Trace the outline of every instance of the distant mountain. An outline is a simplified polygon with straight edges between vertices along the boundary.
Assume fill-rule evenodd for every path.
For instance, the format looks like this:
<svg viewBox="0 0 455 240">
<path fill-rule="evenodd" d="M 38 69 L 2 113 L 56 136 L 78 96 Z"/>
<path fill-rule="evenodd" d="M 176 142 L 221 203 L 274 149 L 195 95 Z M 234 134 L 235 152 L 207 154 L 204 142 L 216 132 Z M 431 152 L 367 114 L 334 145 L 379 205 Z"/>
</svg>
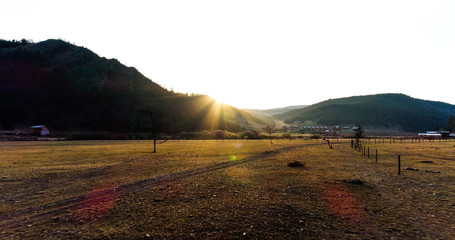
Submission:
<svg viewBox="0 0 455 240">
<path fill-rule="evenodd" d="M 360 124 L 364 126 L 397 128 L 408 131 L 421 131 L 434 129 L 436 127 L 444 127 L 447 123 L 449 115 L 455 115 L 455 106 L 447 103 L 423 100 L 410 97 L 403 94 L 379 94 L 375 95 L 359 96 L 328 100 L 303 108 L 276 115 L 273 116 L 288 123 L 296 121 L 311 121 L 318 124 L 331 125 L 339 125 Z"/>
<path fill-rule="evenodd" d="M 305 108 L 308 105 L 293 105 L 295 106 L 290 106 L 279 108 L 275 108 L 262 110 L 258 109 L 241 109 L 243 110 L 250 113 L 256 114 L 260 114 L 264 115 L 269 116 L 280 114 L 293 110 Z"/>
<path fill-rule="evenodd" d="M 133 67 L 125 67 L 118 60 L 102 58 L 88 49 L 59 40 L 51 40 L 35 43 L 0 40 L 0 129 L 9 129 L 37 124 L 45 124 L 54 129 L 74 131 L 79 130 L 126 132 L 142 131 L 151 125 L 151 118 L 166 132 L 190 131 L 206 129 L 220 129 L 237 130 L 251 127 L 255 124 L 261 124 L 261 120 L 245 112 L 225 104 L 221 104 L 207 96 L 189 96 L 168 91 L 145 77 Z"/>
</svg>

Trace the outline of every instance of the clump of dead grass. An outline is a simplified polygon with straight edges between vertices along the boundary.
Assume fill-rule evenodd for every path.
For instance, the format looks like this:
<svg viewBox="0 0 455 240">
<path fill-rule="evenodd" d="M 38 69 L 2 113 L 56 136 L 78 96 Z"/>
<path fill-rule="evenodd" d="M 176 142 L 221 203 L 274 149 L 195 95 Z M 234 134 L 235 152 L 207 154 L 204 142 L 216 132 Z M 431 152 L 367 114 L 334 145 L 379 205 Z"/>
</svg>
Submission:
<svg viewBox="0 0 455 240">
<path fill-rule="evenodd" d="M 353 179 L 351 180 L 343 180 L 343 182 L 344 182 L 357 185 L 363 185 L 364 183 L 362 180 L 358 179 Z"/>
<path fill-rule="evenodd" d="M 434 162 L 430 160 L 422 160 L 424 161 L 420 161 L 420 163 L 429 163 L 433 164 Z"/>
<path fill-rule="evenodd" d="M 294 162 L 290 162 L 286 165 L 288 165 L 288 167 L 305 167 L 305 163 L 303 163 L 299 161 L 292 161 Z"/>
</svg>

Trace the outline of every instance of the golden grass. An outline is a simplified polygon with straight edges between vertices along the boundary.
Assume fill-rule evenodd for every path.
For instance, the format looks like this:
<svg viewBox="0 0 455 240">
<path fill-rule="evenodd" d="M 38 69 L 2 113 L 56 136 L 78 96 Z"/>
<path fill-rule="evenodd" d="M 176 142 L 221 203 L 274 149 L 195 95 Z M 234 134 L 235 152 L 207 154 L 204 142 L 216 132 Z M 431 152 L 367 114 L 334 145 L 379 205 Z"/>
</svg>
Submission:
<svg viewBox="0 0 455 240">
<path fill-rule="evenodd" d="M 78 196 L 104 182 L 115 183 L 119 185 L 163 175 L 211 165 L 216 163 L 239 160 L 266 150 L 279 148 L 282 144 L 271 145 L 266 141 L 200 141 L 173 141 L 158 145 L 158 153 L 152 154 L 152 141 L 87 141 L 43 142 L 0 142 L 0 149 L 2 153 L 0 157 L 0 177 L 6 177 L 0 188 L 8 200 L 20 208 L 27 206 L 49 203 L 71 197 Z"/>
<path fill-rule="evenodd" d="M 287 140 L 261 141 L 213 141 L 171 141 L 158 145 L 158 154 L 151 153 L 152 141 L 9 142 L 0 142 L 0 177 L 6 176 L 0 183 L 0 216 L 7 220 L 0 223 L 0 238 L 35 238 L 58 239 L 89 238 L 116 239 L 138 239 L 148 235 L 153 239 L 167 238 L 176 239 L 209 239 L 232 238 L 289 239 L 303 238 L 318 239 L 391 239 L 453 239 L 455 232 L 452 221 L 455 216 L 455 142 L 401 142 L 370 145 L 370 159 L 352 150 L 349 141 L 333 141 L 334 149 L 330 150 L 324 141 Z M 66 206 L 65 199 L 73 199 L 77 197 L 83 198 L 61 211 L 50 203 Z M 289 168 L 287 162 L 298 161 L 305 163 L 305 168 Z M 402 176 L 397 176 L 397 154 L 402 158 Z M 361 185 L 348 184 L 345 180 L 359 179 L 365 183 Z M 45 211 L 54 211 L 38 218 L 33 211 Z M 374 152 L 378 148 L 378 164 L 374 160 Z M 404 170 L 409 167 L 419 171 Z M 20 224 L 8 224 L 16 220 Z"/>
</svg>

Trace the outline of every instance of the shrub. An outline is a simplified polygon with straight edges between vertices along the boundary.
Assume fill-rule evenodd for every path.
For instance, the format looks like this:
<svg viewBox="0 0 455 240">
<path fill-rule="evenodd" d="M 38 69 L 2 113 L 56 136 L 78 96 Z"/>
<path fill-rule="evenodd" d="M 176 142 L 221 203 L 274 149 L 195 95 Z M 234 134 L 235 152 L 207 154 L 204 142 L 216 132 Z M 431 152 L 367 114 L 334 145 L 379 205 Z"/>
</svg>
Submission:
<svg viewBox="0 0 455 240">
<path fill-rule="evenodd" d="M 291 138 L 291 134 L 289 133 L 284 133 L 280 136 L 283 138 L 289 138 L 287 139 Z"/>
<path fill-rule="evenodd" d="M 253 131 L 244 131 L 237 134 L 239 135 L 241 139 L 258 139 L 259 137 L 257 132 Z"/>
</svg>

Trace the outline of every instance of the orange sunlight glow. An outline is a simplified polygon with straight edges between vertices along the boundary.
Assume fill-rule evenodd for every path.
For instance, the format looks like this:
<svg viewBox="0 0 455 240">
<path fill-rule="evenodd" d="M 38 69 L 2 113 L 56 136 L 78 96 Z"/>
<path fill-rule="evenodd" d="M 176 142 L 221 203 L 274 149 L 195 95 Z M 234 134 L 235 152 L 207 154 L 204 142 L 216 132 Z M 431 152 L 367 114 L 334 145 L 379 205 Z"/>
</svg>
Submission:
<svg viewBox="0 0 455 240">
<path fill-rule="evenodd" d="M 211 98 L 207 98 L 201 106 L 199 110 L 205 112 L 205 116 L 201 124 L 201 127 L 212 130 L 217 129 L 223 128 L 227 128 L 229 124 L 228 120 L 233 117 L 234 113 L 232 108 L 225 104 L 215 99 Z"/>
<path fill-rule="evenodd" d="M 359 224 L 364 223 L 368 220 L 367 215 L 359 201 L 353 196 L 347 188 L 340 184 L 336 183 L 325 183 L 322 187 L 323 197 L 327 204 L 333 212 L 343 219 L 353 224 Z"/>
<path fill-rule="evenodd" d="M 84 199 L 77 207 L 75 211 L 75 216 L 77 221 L 83 222 L 87 222 L 98 219 L 107 213 L 114 205 L 120 198 L 121 193 L 117 189 L 118 185 L 111 183 L 107 183 L 99 186 L 93 189 L 88 193 L 84 195 Z"/>
<path fill-rule="evenodd" d="M 210 129 L 215 129 L 219 126 L 220 120 L 220 113 L 222 109 L 222 105 L 219 101 L 212 99 L 214 100 L 209 101 L 208 104 L 209 109 L 205 116 L 205 118 L 203 122 L 202 121 L 202 125 L 209 128 Z"/>
<path fill-rule="evenodd" d="M 208 96 L 200 96 L 195 99 L 193 106 L 195 110 L 192 114 L 199 118 L 199 130 L 205 129 L 210 130 L 222 129 L 225 130 L 237 129 L 241 126 L 245 126 L 250 124 L 250 120 L 256 118 L 245 112 L 240 111 L 236 108 L 226 104 L 220 101 Z"/>
</svg>

